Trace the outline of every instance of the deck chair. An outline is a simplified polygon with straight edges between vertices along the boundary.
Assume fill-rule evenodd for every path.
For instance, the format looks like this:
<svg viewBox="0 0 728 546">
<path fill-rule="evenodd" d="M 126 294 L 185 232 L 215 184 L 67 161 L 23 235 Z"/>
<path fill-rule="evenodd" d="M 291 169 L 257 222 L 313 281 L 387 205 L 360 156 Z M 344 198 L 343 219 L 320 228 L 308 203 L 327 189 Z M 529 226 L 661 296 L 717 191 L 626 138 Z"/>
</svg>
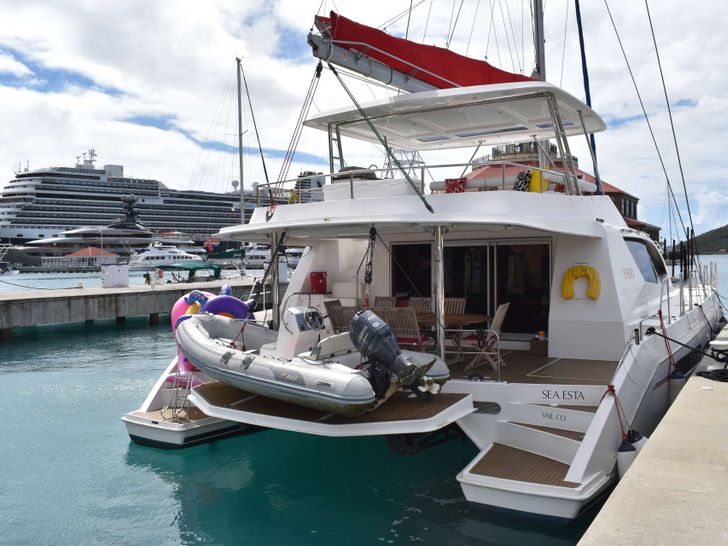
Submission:
<svg viewBox="0 0 728 546">
<path fill-rule="evenodd" d="M 332 330 L 337 333 L 343 330 L 341 328 L 347 326 L 342 321 L 342 317 L 340 311 L 343 308 L 339 299 L 332 300 L 324 301 L 323 304 L 326 311 L 326 315 L 330 322 Z M 344 329 L 348 330 L 348 326 Z"/>
<path fill-rule="evenodd" d="M 505 361 L 500 357 L 500 353 L 497 346 L 501 332 L 502 325 L 508 310 L 510 303 L 503 303 L 497 308 L 489 329 L 485 334 L 484 345 L 467 367 L 468 370 L 472 370 L 476 367 L 481 365 L 487 362 L 496 372 L 500 366 L 506 367 Z"/>
<path fill-rule="evenodd" d="M 416 313 L 432 312 L 432 299 L 429 297 L 410 297 L 408 303 L 408 307 L 414 309 Z"/>
<path fill-rule="evenodd" d="M 447 315 L 461 315 L 465 313 L 466 298 L 445 298 L 444 303 L 444 313 Z"/>
<path fill-rule="evenodd" d="M 415 310 L 410 308 L 397 308 L 392 307 L 384 309 L 382 319 L 389 324 L 392 329 L 400 347 L 411 347 L 422 352 L 430 339 L 422 334 L 419 327 Z"/>
<path fill-rule="evenodd" d="M 343 306 L 335 310 L 335 314 L 338 331 L 339 332 L 349 331 L 351 327 L 351 323 L 354 316 L 361 309 L 357 306 Z"/>
<path fill-rule="evenodd" d="M 396 306 L 396 297 L 392 296 L 375 296 L 374 307 L 377 308 L 387 308 Z"/>
</svg>

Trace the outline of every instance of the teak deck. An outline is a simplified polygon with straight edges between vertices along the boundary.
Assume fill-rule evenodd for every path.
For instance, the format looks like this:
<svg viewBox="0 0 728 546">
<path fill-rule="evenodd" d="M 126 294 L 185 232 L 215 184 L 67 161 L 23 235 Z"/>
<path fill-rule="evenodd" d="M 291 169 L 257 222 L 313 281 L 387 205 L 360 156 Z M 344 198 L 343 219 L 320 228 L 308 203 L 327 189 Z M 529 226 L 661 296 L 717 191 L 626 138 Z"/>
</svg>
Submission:
<svg viewBox="0 0 728 546">
<path fill-rule="evenodd" d="M 512 350 L 503 350 L 500 354 L 506 366 L 501 366 L 501 380 L 513 383 L 551 384 L 567 384 L 606 385 L 610 383 L 617 367 L 617 361 L 591 360 L 551 357 L 540 355 L 532 355 L 528 351 Z M 477 372 L 486 378 L 495 379 L 497 374 L 487 363 L 477 366 L 474 370 L 470 370 L 462 363 L 449 364 L 452 377 L 468 377 L 472 372 Z M 464 353 L 464 357 L 469 357 L 468 353 Z"/>
<path fill-rule="evenodd" d="M 578 487 L 580 484 L 564 480 L 570 466 L 552 459 L 498 443 L 494 443 L 491 447 L 471 469 L 471 473 L 490 477 L 520 481 L 531 483 L 572 488 Z"/>
<path fill-rule="evenodd" d="M 216 381 L 212 381 L 194 388 L 195 392 L 206 400 L 212 405 L 225 407 L 240 411 L 269 415 L 277 417 L 315 422 L 325 422 L 329 424 L 377 423 L 389 421 L 401 421 L 431 418 L 469 395 L 458 393 L 438 393 L 431 403 L 425 402 L 406 392 L 397 392 L 383 404 L 371 412 L 355 417 L 346 417 L 265 397 L 244 391 Z"/>
<path fill-rule="evenodd" d="M 149 411 L 150 412 L 136 411 L 132 412 L 133 415 L 161 422 L 174 420 L 173 415 L 174 410 L 171 408 L 164 411 L 163 414 L 161 410 Z M 184 420 L 185 418 L 190 421 L 195 421 L 208 418 L 209 417 L 198 408 L 193 406 L 188 408 L 187 408 L 181 412 L 180 417 Z"/>
<path fill-rule="evenodd" d="M 583 440 L 585 432 L 572 431 L 558 428 L 517 422 L 518 421 L 509 421 L 512 423 L 524 427 L 560 436 L 577 441 Z"/>
</svg>

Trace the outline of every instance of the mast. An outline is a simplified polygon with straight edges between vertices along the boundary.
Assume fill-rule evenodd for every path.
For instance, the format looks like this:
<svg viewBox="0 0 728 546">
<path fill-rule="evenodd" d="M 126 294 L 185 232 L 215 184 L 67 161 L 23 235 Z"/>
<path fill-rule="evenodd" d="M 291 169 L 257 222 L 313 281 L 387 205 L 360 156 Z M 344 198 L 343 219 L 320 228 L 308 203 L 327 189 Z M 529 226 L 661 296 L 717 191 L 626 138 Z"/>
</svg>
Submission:
<svg viewBox="0 0 728 546">
<path fill-rule="evenodd" d="M 240 198 L 241 224 L 245 224 L 245 206 L 243 172 L 243 144 L 242 139 L 243 135 L 242 124 L 242 110 L 241 87 L 241 73 L 242 69 L 241 64 L 241 59 L 236 56 L 237 86 L 238 121 L 238 147 L 239 165 L 240 187 Z"/>
<path fill-rule="evenodd" d="M 580 48 L 581 60 L 586 102 L 589 107 L 592 107 L 591 97 L 589 77 L 588 72 L 582 21 L 581 16 L 579 0 L 575 0 L 575 8 Z M 600 177 L 597 164 L 596 153 L 596 146 L 595 137 L 592 132 L 588 138 L 594 171 L 595 178 L 597 189 L 596 194 L 603 194 Z"/>
<path fill-rule="evenodd" d="M 546 82 L 545 59 L 545 41 L 543 15 L 543 4 L 542 0 L 533 0 L 532 5 L 534 21 L 534 27 L 535 67 L 532 77 Z"/>
<path fill-rule="evenodd" d="M 534 27 L 535 68 L 531 76 L 537 80 L 545 81 L 545 43 L 542 0 L 532 0 L 532 7 Z M 542 145 L 536 142 L 536 146 L 538 151 L 538 160 L 540 169 L 547 167 L 547 158 Z"/>
</svg>

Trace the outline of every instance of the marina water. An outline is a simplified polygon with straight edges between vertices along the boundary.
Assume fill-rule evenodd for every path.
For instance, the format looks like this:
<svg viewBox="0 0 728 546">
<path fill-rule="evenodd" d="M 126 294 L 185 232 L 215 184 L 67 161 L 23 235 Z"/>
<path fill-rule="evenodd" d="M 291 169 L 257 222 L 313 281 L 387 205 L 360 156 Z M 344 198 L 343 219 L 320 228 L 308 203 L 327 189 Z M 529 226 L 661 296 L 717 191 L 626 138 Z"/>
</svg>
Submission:
<svg viewBox="0 0 728 546">
<path fill-rule="evenodd" d="M 119 417 L 138 406 L 176 351 L 169 324 L 149 325 L 145 319 L 129 319 L 124 325 L 112 322 L 22 329 L 0 345 L 0 438 L 0 544 L 297 544 L 539 544 L 575 544 L 595 514 L 595 509 L 567 527 L 555 527 L 499 516 L 472 507 L 465 501 L 455 476 L 478 452 L 468 440 L 456 439 L 413 456 L 390 454 L 382 437 L 338 439 L 275 431 L 263 431 L 177 451 L 167 451 L 132 444 Z M 728 256 L 707 257 L 719 263 L 719 291 L 728 294 Z M 40 286 L 24 274 L 4 278 L 16 284 Z M 72 286 L 65 277 L 53 280 L 46 276 L 45 287 Z"/>
</svg>

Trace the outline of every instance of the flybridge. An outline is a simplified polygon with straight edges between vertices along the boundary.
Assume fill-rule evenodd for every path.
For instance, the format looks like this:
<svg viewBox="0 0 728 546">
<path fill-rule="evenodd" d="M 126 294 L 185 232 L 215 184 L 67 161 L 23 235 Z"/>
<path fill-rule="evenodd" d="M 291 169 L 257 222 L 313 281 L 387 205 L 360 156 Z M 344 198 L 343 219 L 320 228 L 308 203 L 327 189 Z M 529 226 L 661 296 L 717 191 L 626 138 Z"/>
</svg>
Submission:
<svg viewBox="0 0 728 546">
<path fill-rule="evenodd" d="M 380 30 L 357 23 L 331 11 L 330 17 L 316 16 L 315 24 L 321 35 L 309 34 L 308 41 L 312 48 L 314 56 L 331 63 L 354 71 L 368 77 L 410 92 L 490 84 L 532 81 L 529 77 L 501 70 L 484 61 L 469 58 L 440 47 L 420 44 L 392 36 Z"/>
</svg>

